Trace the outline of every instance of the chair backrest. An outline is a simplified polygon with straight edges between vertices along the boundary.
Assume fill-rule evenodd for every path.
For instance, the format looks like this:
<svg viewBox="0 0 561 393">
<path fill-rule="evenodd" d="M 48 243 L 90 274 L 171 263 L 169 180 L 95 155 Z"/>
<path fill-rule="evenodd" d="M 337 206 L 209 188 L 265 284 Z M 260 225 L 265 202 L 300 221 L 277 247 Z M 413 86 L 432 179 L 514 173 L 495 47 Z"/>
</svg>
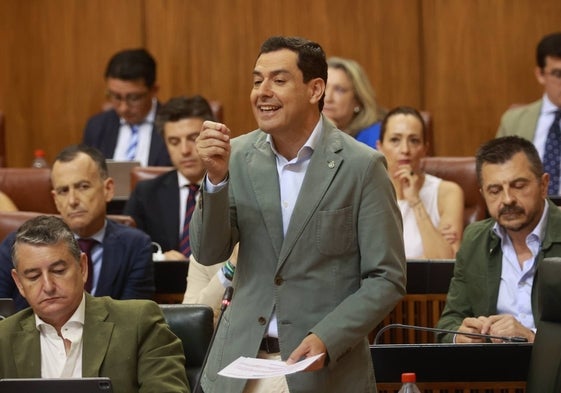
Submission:
<svg viewBox="0 0 561 393">
<path fill-rule="evenodd" d="M 425 172 L 443 179 L 456 182 L 462 189 L 464 193 L 464 226 L 487 217 L 487 211 L 484 199 L 479 191 L 479 187 L 476 174 L 475 161 L 475 157 L 425 157 L 422 161 L 421 167 Z"/>
<path fill-rule="evenodd" d="M 0 190 L 10 197 L 19 210 L 39 212 L 49 214 L 56 214 L 57 210 L 51 192 L 50 169 L 46 168 L 33 168 L 0 168 Z"/>
<path fill-rule="evenodd" d="M 3 241 L 8 234 L 17 230 L 23 223 L 32 218 L 47 213 L 24 211 L 17 211 L 13 212 L 0 212 L 0 241 Z M 136 223 L 132 217 L 125 215 L 107 215 L 107 218 L 125 225 L 135 227 Z"/>
<path fill-rule="evenodd" d="M 210 307 L 205 305 L 185 304 L 166 304 L 160 306 L 167 322 L 171 330 L 181 339 L 186 359 L 186 369 L 187 375 L 191 389 L 193 389 L 200 375 L 205 356 L 211 341 L 214 329 L 213 321 L 214 319 L 213 311 Z"/>
<path fill-rule="evenodd" d="M 161 166 L 143 166 L 137 167 L 132 168 L 131 173 L 130 185 L 131 187 L 131 192 L 133 191 L 137 183 L 137 182 L 154 178 L 158 176 L 174 169 L 174 167 L 166 166 L 167 167 Z"/>
<path fill-rule="evenodd" d="M 4 167 L 6 164 L 6 157 L 5 153 L 6 149 L 5 130 L 5 118 L 3 112 L 0 112 L 0 167 Z"/>
</svg>

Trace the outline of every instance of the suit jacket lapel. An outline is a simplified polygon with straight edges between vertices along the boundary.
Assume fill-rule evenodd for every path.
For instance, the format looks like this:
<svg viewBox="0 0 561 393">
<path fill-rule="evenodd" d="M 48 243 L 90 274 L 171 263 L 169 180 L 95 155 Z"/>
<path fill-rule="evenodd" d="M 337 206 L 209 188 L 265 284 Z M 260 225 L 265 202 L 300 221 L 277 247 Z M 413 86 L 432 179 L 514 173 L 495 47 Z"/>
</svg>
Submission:
<svg viewBox="0 0 561 393">
<path fill-rule="evenodd" d="M 83 377 L 90 377 L 99 376 L 99 372 L 107 352 L 114 327 L 114 323 L 106 321 L 109 314 L 101 301 L 95 301 L 91 296 L 86 294 L 86 315 L 83 334 L 83 352 L 82 371 Z"/>
<path fill-rule="evenodd" d="M 102 151 L 106 157 L 111 158 L 114 156 L 115 151 L 117 143 L 117 139 L 119 134 L 120 124 L 120 119 L 116 111 L 112 109 L 110 113 L 111 119 L 107 132 L 103 134 L 103 140 L 101 141 Z"/>
<path fill-rule="evenodd" d="M 112 289 L 113 281 L 118 275 L 116 271 L 122 265 L 118 263 L 114 263 L 113 261 L 119 261 L 123 259 L 122 250 L 123 248 L 114 232 L 114 231 L 117 224 L 108 219 L 103 244 L 103 250 L 102 263 L 97 286 L 96 293 L 106 293 L 108 294 L 113 293 Z"/>
<path fill-rule="evenodd" d="M 254 145 L 255 149 L 250 150 L 246 155 L 246 160 L 248 167 L 248 175 L 253 188 L 254 193 L 261 212 L 276 255 L 279 255 L 283 240 L 283 229 L 279 185 L 276 164 L 276 159 L 270 145 L 266 140 L 266 134 L 263 133 L 258 139 Z M 276 176 L 271 176 L 272 172 Z"/>
<path fill-rule="evenodd" d="M 40 377 L 41 375 L 41 358 L 40 339 L 39 332 L 36 328 L 35 323 L 35 318 L 32 312 L 29 317 L 21 321 L 22 330 L 14 334 L 12 345 L 12 351 L 18 377 L 22 378 L 27 377 L 27 378 Z"/>
<path fill-rule="evenodd" d="M 336 132 L 334 128 L 324 121 L 322 136 L 312 155 L 290 222 L 283 244 L 279 260 L 279 267 L 280 267 L 316 210 L 320 202 L 324 197 L 328 190 L 343 160 L 343 158 L 337 153 L 342 147 L 340 137 Z"/>
<path fill-rule="evenodd" d="M 180 206 L 179 194 L 179 184 L 177 178 L 177 171 L 170 172 L 162 182 L 162 186 L 157 195 L 159 201 L 158 206 L 164 206 L 168 207 L 161 211 L 163 217 L 161 223 L 160 230 L 164 232 L 170 244 L 173 244 L 173 249 L 178 250 L 179 244 L 179 219 L 178 214 Z"/>
</svg>

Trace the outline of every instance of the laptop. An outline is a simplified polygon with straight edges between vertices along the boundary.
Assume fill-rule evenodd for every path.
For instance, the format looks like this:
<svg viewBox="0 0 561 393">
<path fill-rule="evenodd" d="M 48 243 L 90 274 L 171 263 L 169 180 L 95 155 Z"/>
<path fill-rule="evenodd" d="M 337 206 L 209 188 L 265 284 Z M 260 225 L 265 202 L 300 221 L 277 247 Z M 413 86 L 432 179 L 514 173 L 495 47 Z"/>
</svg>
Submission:
<svg viewBox="0 0 561 393">
<path fill-rule="evenodd" d="M 67 379 L 55 378 L 29 378 L 7 379 L 0 379 L 0 392 L 5 393 L 96 393 L 113 393 L 110 379 L 106 377 L 94 377 L 92 378 L 71 378 Z"/>
<path fill-rule="evenodd" d="M 4 319 L 13 314 L 16 312 L 14 304 L 12 298 L 0 298 L 0 320 Z"/>
<path fill-rule="evenodd" d="M 135 167 L 140 166 L 140 161 L 118 161 L 107 159 L 106 162 L 109 176 L 113 178 L 115 187 L 114 186 L 115 191 L 114 200 L 127 200 L 130 194 L 131 178 L 131 170 Z"/>
</svg>

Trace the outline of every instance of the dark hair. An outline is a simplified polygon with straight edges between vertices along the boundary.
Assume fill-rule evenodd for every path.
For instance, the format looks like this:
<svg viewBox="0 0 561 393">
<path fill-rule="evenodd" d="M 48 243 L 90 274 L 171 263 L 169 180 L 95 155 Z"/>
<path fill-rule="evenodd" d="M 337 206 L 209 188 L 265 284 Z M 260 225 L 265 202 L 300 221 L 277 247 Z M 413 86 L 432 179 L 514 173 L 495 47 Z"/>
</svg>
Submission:
<svg viewBox="0 0 561 393">
<path fill-rule="evenodd" d="M 543 175 L 544 171 L 542 162 L 536 149 L 532 142 L 518 136 L 506 136 L 491 140 L 480 147 L 476 154 L 476 170 L 478 182 L 481 187 L 482 183 L 481 174 L 483 164 L 502 164 L 512 159 L 515 154 L 522 152 L 525 154 L 530 164 L 530 169 L 538 179 Z"/>
<path fill-rule="evenodd" d="M 545 36 L 541 39 L 537 47 L 536 52 L 536 59 L 538 67 L 542 69 L 545 67 L 546 59 L 547 56 L 553 56 L 551 57 L 561 58 L 561 32 L 557 32 Z"/>
<path fill-rule="evenodd" d="M 419 111 L 412 107 L 406 106 L 399 106 L 392 109 L 387 113 L 383 119 L 381 125 L 379 141 L 382 142 L 386 132 L 388 122 L 391 117 L 399 114 L 406 115 L 410 115 L 415 117 L 421 123 L 422 129 L 423 142 L 424 144 L 428 143 L 428 139 L 427 130 L 426 124 Z"/>
<path fill-rule="evenodd" d="M 108 171 L 106 161 L 104 155 L 97 149 L 93 147 L 83 144 L 78 144 L 76 145 L 71 145 L 65 148 L 60 152 L 58 154 L 55 159 L 55 162 L 68 162 L 72 161 L 77 157 L 79 153 L 83 153 L 89 156 L 94 162 L 98 168 L 101 179 L 108 179 Z"/>
<path fill-rule="evenodd" d="M 159 109 L 155 121 L 155 125 L 158 132 L 162 135 L 164 135 L 164 127 L 166 122 L 174 122 L 188 118 L 199 118 L 206 120 L 216 121 L 210 105 L 206 99 L 200 95 L 196 95 L 191 97 L 182 96 L 172 98 Z"/>
<path fill-rule="evenodd" d="M 144 49 L 127 49 L 117 53 L 110 59 L 105 72 L 105 78 L 114 78 L 129 81 L 143 79 L 147 87 L 151 88 L 154 85 L 156 77 L 156 62 L 149 52 Z"/>
<path fill-rule="evenodd" d="M 303 82 L 306 83 L 315 78 L 321 78 L 327 84 L 327 65 L 325 53 L 322 48 L 318 43 L 299 37 L 272 36 L 265 41 L 261 46 L 258 57 L 262 54 L 277 51 L 283 49 L 288 49 L 298 54 L 297 66 L 301 71 L 303 75 Z M 324 96 L 322 96 L 318 103 L 320 112 L 322 111 L 324 103 Z"/>
<path fill-rule="evenodd" d="M 69 251 L 78 263 L 80 260 L 81 251 L 73 233 L 66 223 L 61 218 L 54 216 L 40 215 L 27 221 L 17 230 L 14 243 L 12 249 L 12 260 L 14 265 L 17 269 L 17 246 L 20 244 L 26 244 L 38 246 L 46 246 L 55 245 L 62 242 L 67 246 Z"/>
</svg>

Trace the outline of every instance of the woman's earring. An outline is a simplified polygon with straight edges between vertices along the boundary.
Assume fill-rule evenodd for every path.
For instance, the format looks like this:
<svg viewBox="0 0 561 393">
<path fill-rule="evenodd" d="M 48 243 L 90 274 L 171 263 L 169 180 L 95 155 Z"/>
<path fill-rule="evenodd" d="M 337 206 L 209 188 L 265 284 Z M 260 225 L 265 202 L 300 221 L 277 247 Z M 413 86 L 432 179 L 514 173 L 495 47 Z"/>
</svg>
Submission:
<svg viewBox="0 0 561 393">
<path fill-rule="evenodd" d="M 359 106 L 355 106 L 354 109 L 354 113 L 359 113 L 361 108 Z"/>
</svg>

